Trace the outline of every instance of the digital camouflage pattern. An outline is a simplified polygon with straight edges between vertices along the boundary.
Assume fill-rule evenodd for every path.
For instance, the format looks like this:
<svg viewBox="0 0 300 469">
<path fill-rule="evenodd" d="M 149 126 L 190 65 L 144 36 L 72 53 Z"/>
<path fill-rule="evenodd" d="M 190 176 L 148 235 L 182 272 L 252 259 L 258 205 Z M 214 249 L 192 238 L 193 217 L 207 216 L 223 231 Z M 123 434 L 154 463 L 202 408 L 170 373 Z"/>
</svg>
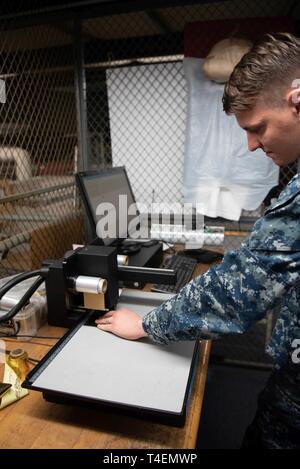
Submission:
<svg viewBox="0 0 300 469">
<path fill-rule="evenodd" d="M 175 296 L 147 314 L 143 320 L 143 328 L 155 342 L 164 343 L 171 341 L 201 339 L 214 339 L 223 334 L 242 334 L 254 323 L 273 311 L 279 314 L 272 338 L 267 350 L 273 357 L 277 365 L 283 364 L 292 350 L 293 339 L 300 338 L 300 201 L 300 175 L 295 175 L 277 199 L 266 211 L 264 215 L 254 226 L 251 234 L 238 251 L 230 251 L 224 257 L 222 264 L 212 267 L 209 271 L 190 282 Z"/>
<path fill-rule="evenodd" d="M 254 420 L 247 430 L 243 444 L 243 449 L 252 448 L 281 449 L 300 449 L 300 365 L 292 362 L 289 358 L 286 363 L 279 369 L 275 369 L 268 382 L 258 399 L 258 408 Z"/>
<path fill-rule="evenodd" d="M 214 339 L 223 334 L 242 334 L 255 322 L 272 312 L 276 312 L 277 319 L 271 340 L 267 347 L 267 351 L 274 358 L 275 368 L 266 386 L 259 399 L 258 410 L 253 423 L 248 429 L 244 443 L 245 447 L 280 448 L 300 448 L 300 365 L 291 362 L 294 340 L 300 338 L 300 175 L 296 175 L 282 192 L 277 200 L 265 212 L 264 216 L 257 221 L 250 236 L 241 246 L 240 250 L 227 253 L 224 257 L 222 264 L 212 267 L 209 271 L 192 281 L 175 296 L 147 314 L 142 321 L 144 329 L 154 341 L 166 344 L 170 341 L 202 339 Z"/>
</svg>

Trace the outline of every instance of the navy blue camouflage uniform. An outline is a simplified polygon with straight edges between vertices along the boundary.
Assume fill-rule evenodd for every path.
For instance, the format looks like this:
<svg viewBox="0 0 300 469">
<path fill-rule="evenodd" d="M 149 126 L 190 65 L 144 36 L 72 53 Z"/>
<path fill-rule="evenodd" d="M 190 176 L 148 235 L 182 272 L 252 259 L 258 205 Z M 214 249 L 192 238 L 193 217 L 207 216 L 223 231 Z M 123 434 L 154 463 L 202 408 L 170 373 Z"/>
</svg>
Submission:
<svg viewBox="0 0 300 469">
<path fill-rule="evenodd" d="M 267 351 L 274 359 L 275 365 L 274 370 L 266 387 L 260 396 L 257 414 L 253 423 L 247 434 L 247 439 L 257 446 L 269 448 L 300 448 L 300 366 L 297 351 L 300 347 L 300 175 L 295 175 L 274 203 L 267 208 L 263 217 L 257 221 L 251 234 L 238 251 L 230 251 L 224 257 L 222 264 L 213 267 L 207 272 L 192 281 L 175 296 L 147 314 L 143 320 L 143 327 L 152 340 L 166 345 L 169 341 L 204 339 L 214 339 L 223 334 L 242 334 L 255 322 L 272 312 L 276 312 L 278 318 Z"/>
</svg>

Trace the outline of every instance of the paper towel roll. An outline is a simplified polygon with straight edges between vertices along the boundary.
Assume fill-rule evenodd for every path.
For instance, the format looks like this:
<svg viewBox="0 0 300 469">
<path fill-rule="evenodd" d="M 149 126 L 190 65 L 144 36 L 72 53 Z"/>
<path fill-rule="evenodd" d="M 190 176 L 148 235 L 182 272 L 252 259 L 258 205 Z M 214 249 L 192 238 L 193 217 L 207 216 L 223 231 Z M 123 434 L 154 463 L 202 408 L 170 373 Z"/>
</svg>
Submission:
<svg viewBox="0 0 300 469">
<path fill-rule="evenodd" d="M 205 233 L 204 230 L 185 230 L 183 226 L 179 225 L 152 225 L 151 230 L 151 238 L 158 239 L 169 242 L 176 243 L 191 243 L 195 244 L 200 247 L 204 245 L 210 245 L 219 246 L 223 244 L 224 240 L 224 233 Z"/>
<path fill-rule="evenodd" d="M 223 244 L 224 240 L 224 233 L 204 233 L 204 245 L 219 246 Z"/>
</svg>

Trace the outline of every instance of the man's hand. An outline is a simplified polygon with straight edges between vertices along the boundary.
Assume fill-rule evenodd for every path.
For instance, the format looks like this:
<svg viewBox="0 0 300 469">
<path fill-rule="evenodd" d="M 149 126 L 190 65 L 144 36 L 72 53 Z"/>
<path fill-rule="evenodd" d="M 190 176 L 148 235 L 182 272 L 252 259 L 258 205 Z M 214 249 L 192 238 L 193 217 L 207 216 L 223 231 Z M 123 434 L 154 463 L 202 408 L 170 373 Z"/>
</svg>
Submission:
<svg viewBox="0 0 300 469">
<path fill-rule="evenodd" d="M 126 308 L 121 308 L 115 311 L 113 310 L 108 312 L 95 321 L 98 328 L 104 331 L 110 332 L 116 335 L 125 339 L 131 340 L 135 340 L 147 336 L 147 334 L 144 330 L 142 324 L 142 320 L 140 316 L 136 313 Z"/>
</svg>

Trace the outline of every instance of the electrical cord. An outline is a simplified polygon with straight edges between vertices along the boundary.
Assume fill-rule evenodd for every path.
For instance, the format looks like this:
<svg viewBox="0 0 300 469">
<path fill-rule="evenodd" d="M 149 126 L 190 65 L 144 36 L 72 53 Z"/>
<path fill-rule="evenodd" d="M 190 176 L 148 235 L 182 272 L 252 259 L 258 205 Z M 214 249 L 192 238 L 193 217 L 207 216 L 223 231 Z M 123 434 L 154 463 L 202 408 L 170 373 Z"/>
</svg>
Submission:
<svg viewBox="0 0 300 469">
<path fill-rule="evenodd" d="M 30 298 L 44 280 L 48 273 L 48 268 L 43 268 L 41 269 L 22 273 L 14 277 L 3 285 L 0 289 L 0 299 L 11 289 L 18 284 L 27 279 L 33 277 L 38 276 L 38 277 L 21 298 L 16 305 L 15 305 L 5 314 L 0 318 L 0 323 L 5 322 L 13 318 L 20 310 L 24 306 L 25 306 Z"/>
</svg>

